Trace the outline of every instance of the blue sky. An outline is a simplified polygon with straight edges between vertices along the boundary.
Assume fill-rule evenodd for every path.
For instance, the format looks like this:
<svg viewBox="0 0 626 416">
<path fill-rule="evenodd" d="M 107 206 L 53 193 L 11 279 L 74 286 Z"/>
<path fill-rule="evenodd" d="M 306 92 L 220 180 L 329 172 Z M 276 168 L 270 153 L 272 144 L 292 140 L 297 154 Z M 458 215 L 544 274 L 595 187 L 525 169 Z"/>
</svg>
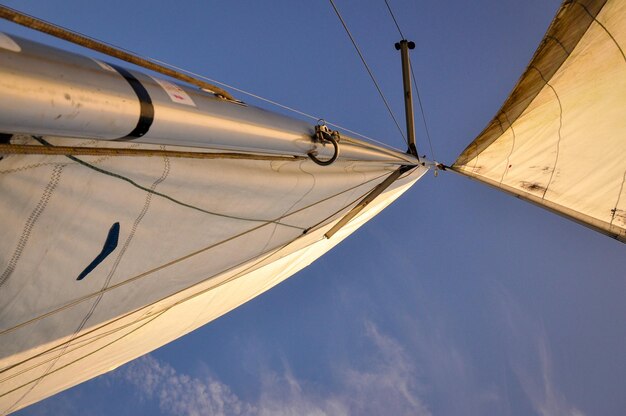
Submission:
<svg viewBox="0 0 626 416">
<path fill-rule="evenodd" d="M 18 412 L 22 415 L 55 414 L 273 414 L 552 415 L 625 415 L 626 329 L 626 261 L 622 244 L 545 211 L 452 173 L 436 176 L 428 175 L 401 199 L 334 250 L 291 279 L 218 320 L 126 366 Z M 326 119 L 401 148 L 403 142 L 327 1 L 196 1 L 184 2 L 111 0 L 106 2 L 24 0 L 3 2 L 9 6 L 140 53 L 180 66 Z M 449 164 L 490 121 L 524 69 L 561 2 L 554 0 L 496 0 L 435 2 L 390 0 L 405 36 L 417 43 L 412 58 L 434 146 L 434 158 Z M 336 1 L 398 118 L 403 116 L 399 55 L 392 45 L 400 39 L 383 1 Z M 57 45 L 64 44 L 0 21 L 0 30 Z M 417 119 L 418 149 L 431 157 L 419 119 Z M 246 102 L 273 109 L 240 94 Z"/>
</svg>

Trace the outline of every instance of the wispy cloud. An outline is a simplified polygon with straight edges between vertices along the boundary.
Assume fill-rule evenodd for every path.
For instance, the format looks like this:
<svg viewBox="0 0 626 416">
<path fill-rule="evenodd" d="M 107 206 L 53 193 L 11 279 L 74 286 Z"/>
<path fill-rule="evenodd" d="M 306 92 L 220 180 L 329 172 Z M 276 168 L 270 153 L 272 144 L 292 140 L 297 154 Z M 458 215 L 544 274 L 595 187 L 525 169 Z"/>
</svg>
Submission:
<svg viewBox="0 0 626 416">
<path fill-rule="evenodd" d="M 226 385 L 210 376 L 202 379 L 179 373 L 169 364 L 158 360 L 151 356 L 147 355 L 131 363 L 121 371 L 122 376 L 127 382 L 136 387 L 142 398 L 151 399 L 158 401 L 159 407 L 164 414 L 197 416 L 202 415 L 245 415 L 256 414 L 256 409 L 250 405 L 241 401 Z"/>
<path fill-rule="evenodd" d="M 366 322 L 366 329 L 367 337 L 375 344 L 378 354 L 370 364 L 370 368 L 366 370 L 346 370 L 344 374 L 346 385 L 350 387 L 351 408 L 355 414 L 394 414 L 431 415 L 420 396 L 417 383 L 418 373 L 415 364 L 400 344 L 389 336 L 382 334 L 378 328 L 372 322 Z"/>
<path fill-rule="evenodd" d="M 560 390 L 553 375 L 553 363 L 548 336 L 541 320 L 533 319 L 530 313 L 522 309 L 516 300 L 507 292 L 500 288 L 498 296 L 499 296 L 509 338 L 507 349 L 511 366 L 523 390 L 535 411 L 542 416 L 584 416 L 584 413 L 571 404 Z"/>
<path fill-rule="evenodd" d="M 260 379 L 261 393 L 255 403 L 243 401 L 226 385 L 213 376 L 195 377 L 179 372 L 169 364 L 147 355 L 122 368 L 119 373 L 125 381 L 136 388 L 143 400 L 156 400 L 162 413 L 177 415 L 308 415 L 376 415 L 383 414 L 427 416 L 431 414 L 420 398 L 416 380 L 416 368 L 406 352 L 396 340 L 384 334 L 372 322 L 366 322 L 365 333 L 375 350 L 367 369 L 341 368 L 338 372 L 338 387 L 330 392 L 324 390 L 323 386 L 317 386 L 296 377 L 286 362 L 281 372 L 268 372 Z"/>
</svg>

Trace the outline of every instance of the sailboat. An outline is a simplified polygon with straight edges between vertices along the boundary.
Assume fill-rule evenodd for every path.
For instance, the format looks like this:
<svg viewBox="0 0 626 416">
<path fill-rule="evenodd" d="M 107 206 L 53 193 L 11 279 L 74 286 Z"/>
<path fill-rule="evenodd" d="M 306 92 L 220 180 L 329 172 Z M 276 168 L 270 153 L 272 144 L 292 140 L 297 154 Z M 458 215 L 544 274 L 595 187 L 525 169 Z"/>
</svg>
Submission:
<svg viewBox="0 0 626 416">
<path fill-rule="evenodd" d="M 202 90 L 100 60 L 62 51 L 7 33 L 0 40 L 4 105 L 0 114 L 3 137 L 2 181 L 3 205 L 3 271 L 0 290 L 2 369 L 0 410 L 9 413 L 110 370 L 190 332 L 280 283 L 331 249 L 401 195 L 431 169 L 450 170 L 469 176 L 559 213 L 623 242 L 626 236 L 621 196 L 626 168 L 618 132 L 624 130 L 622 89 L 614 85 L 625 62 L 620 47 L 621 19 L 626 10 L 618 1 L 564 2 L 525 73 L 496 117 L 451 166 L 432 163 L 418 156 L 356 139 L 320 123 L 316 125 L 258 109 L 209 87 Z M 584 126 L 594 125 L 592 137 Z M 603 116 L 601 129 L 594 121 Z"/>
</svg>

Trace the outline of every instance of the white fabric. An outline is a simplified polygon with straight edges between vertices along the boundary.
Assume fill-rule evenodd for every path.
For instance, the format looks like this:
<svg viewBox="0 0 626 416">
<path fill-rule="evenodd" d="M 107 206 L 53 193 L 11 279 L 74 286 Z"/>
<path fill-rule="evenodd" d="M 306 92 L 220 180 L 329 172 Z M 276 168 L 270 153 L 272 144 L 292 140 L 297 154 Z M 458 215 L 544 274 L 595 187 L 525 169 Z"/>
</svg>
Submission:
<svg viewBox="0 0 626 416">
<path fill-rule="evenodd" d="M 470 145 L 454 166 L 456 170 L 561 213 L 600 231 L 622 240 L 626 239 L 626 190 L 624 186 L 626 171 L 626 65 L 626 1 L 608 0 L 569 56 L 523 112 L 509 126 L 506 112 L 499 113 L 498 118 L 504 132 L 483 151 L 473 153 Z M 590 18 L 580 3 L 574 2 L 563 6 L 566 12 L 580 13 L 581 20 Z M 518 87 L 511 97 L 523 97 L 527 92 Z M 528 72 L 528 76 L 536 75 L 535 62 L 531 62 Z M 547 36 L 544 42 L 555 42 L 554 38 Z M 474 143 L 480 143 L 480 136 Z"/>
<path fill-rule="evenodd" d="M 90 167 L 64 156 L 30 156 L 7 156 L 0 161 L 0 205 L 3 236 L 0 240 L 0 383 L 0 413 L 13 411 L 112 369 L 188 333 L 267 290 L 315 260 L 403 193 L 427 170 L 421 166 L 397 181 L 335 236 L 325 240 L 322 235 L 358 201 L 398 166 L 381 162 L 340 160 L 325 168 L 308 161 L 196 160 L 155 157 L 79 157 Z M 119 242 L 115 250 L 81 281 L 75 279 L 101 251 L 108 232 L 115 222 L 120 224 Z M 163 148 L 156 146 L 83 140 L 81 146 Z M 77 145 L 75 140 L 46 138 L 54 145 Z"/>
</svg>

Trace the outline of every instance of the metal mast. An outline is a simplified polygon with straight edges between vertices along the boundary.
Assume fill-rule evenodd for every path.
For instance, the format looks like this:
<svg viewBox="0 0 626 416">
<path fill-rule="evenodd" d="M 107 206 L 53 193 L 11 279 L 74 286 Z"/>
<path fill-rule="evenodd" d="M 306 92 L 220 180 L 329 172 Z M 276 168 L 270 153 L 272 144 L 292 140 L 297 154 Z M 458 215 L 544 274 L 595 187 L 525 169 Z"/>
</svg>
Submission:
<svg viewBox="0 0 626 416">
<path fill-rule="evenodd" d="M 415 49 L 415 43 L 404 39 L 394 45 L 396 50 L 400 50 L 401 56 L 402 66 L 403 84 L 405 104 L 405 114 L 407 134 L 408 144 L 409 148 L 407 152 L 415 156 L 419 161 L 419 158 L 415 143 L 415 134 L 413 108 L 413 103 L 411 87 L 410 70 L 409 49 Z"/>
</svg>

